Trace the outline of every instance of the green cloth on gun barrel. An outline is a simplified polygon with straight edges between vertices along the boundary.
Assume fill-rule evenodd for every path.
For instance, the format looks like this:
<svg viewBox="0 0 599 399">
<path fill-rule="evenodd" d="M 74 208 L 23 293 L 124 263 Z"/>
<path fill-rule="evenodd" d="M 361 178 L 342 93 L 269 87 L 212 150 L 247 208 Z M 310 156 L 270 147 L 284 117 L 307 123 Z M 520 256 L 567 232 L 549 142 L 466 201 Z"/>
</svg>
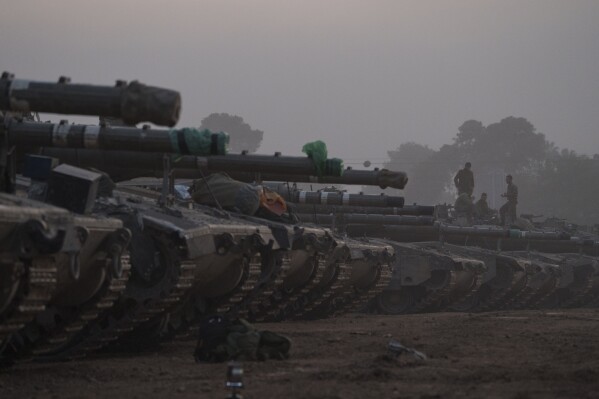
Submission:
<svg viewBox="0 0 599 399">
<path fill-rule="evenodd" d="M 199 156 L 220 155 L 225 155 L 227 151 L 227 147 L 229 142 L 229 138 L 228 134 L 222 132 L 214 133 L 206 129 L 202 130 L 191 128 L 184 128 L 180 129 L 171 129 L 169 133 L 172 149 L 175 153 Z"/>
<path fill-rule="evenodd" d="M 315 166 L 319 177 L 324 175 L 329 176 L 341 176 L 343 173 L 343 161 L 337 158 L 327 159 L 328 151 L 325 143 L 319 140 L 307 143 L 303 146 L 302 150 L 309 158 L 313 160 Z"/>
</svg>

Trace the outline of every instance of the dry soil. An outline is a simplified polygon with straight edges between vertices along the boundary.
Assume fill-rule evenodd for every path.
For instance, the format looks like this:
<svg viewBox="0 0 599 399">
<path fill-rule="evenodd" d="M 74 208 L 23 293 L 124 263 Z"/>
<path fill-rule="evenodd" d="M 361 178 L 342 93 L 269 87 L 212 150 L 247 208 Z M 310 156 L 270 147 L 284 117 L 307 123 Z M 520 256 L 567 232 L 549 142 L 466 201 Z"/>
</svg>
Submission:
<svg viewBox="0 0 599 399">
<path fill-rule="evenodd" d="M 293 342 L 291 357 L 285 361 L 245 362 L 245 398 L 541 398 L 553 397 L 574 398 L 599 398 L 599 310 L 576 309 L 555 311 L 517 311 L 474 314 L 444 313 L 397 316 L 382 316 L 355 314 L 333 319 L 309 322 L 291 322 L 258 325 L 262 329 L 267 329 L 287 335 Z M 167 344 L 155 352 L 132 354 L 112 354 L 63 363 L 21 363 L 9 369 L 0 370 L 0 398 L 143 398 L 164 397 L 187 398 L 226 398 L 228 393 L 224 386 L 226 364 L 195 364 L 192 354 L 196 342 L 180 341 Z M 422 361 L 406 354 L 396 358 L 387 353 L 387 345 L 391 338 L 425 353 L 429 359 Z"/>
</svg>

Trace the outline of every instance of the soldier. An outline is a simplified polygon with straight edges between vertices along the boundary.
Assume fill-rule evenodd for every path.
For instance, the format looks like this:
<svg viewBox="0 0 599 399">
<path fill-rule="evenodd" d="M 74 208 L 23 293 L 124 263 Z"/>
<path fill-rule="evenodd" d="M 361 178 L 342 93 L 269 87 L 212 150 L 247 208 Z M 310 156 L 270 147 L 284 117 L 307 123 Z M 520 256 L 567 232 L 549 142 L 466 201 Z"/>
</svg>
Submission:
<svg viewBox="0 0 599 399">
<path fill-rule="evenodd" d="M 454 179 L 454 183 L 458 191 L 458 196 L 464 193 L 469 194 L 467 195 L 472 196 L 474 185 L 474 178 L 473 173 L 471 170 L 471 163 L 466 161 L 464 168 L 458 171 Z"/>
<path fill-rule="evenodd" d="M 466 219 L 470 220 L 475 210 L 474 205 L 472 201 L 472 197 L 466 193 L 461 193 L 458 197 L 455 202 L 454 207 L 456 214 L 460 217 L 465 217 Z"/>
<path fill-rule="evenodd" d="M 480 199 L 476 202 L 475 207 L 475 212 L 478 217 L 483 219 L 491 215 L 491 210 L 488 205 L 487 198 L 487 193 L 482 192 Z"/>
<path fill-rule="evenodd" d="M 516 210 L 518 195 L 518 190 L 517 186 L 513 183 L 513 179 L 511 175 L 507 175 L 506 178 L 507 188 L 506 192 L 500 196 L 507 198 L 507 202 L 501 207 L 499 211 L 502 225 L 506 226 L 506 216 L 508 216 L 510 223 L 513 223 L 516 219 L 517 214 Z"/>
</svg>

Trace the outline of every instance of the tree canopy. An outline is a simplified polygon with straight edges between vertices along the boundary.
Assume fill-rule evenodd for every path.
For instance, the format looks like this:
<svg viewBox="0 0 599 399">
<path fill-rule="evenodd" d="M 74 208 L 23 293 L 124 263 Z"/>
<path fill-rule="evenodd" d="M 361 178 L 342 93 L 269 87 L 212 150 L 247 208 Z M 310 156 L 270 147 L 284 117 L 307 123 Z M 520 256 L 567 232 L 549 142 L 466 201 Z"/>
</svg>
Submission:
<svg viewBox="0 0 599 399">
<path fill-rule="evenodd" d="M 599 199 L 599 187 L 594 183 L 599 181 L 599 155 L 591 157 L 565 149 L 561 151 L 541 133 L 526 118 L 510 116 L 487 126 L 476 120 L 468 120 L 459 127 L 450 144 L 445 144 L 437 151 L 416 143 L 403 143 L 396 150 L 388 152 L 389 160 L 384 167 L 408 172 L 410 181 L 404 192 L 407 201 L 430 204 L 454 201 L 456 194 L 452 179 L 456 172 L 467 162 L 471 162 L 475 178 L 474 196 L 478 198 L 482 192 L 487 192 L 491 206 L 499 207 L 503 202 L 500 196 L 505 190 L 505 175 L 512 174 L 520 192 L 519 212 L 566 218 L 579 223 L 599 223 L 599 211 L 595 210 Z"/>
<path fill-rule="evenodd" d="M 264 132 L 256 129 L 252 129 L 250 125 L 244 121 L 242 117 L 225 113 L 212 113 L 201 121 L 200 129 L 207 129 L 216 132 L 225 132 L 229 134 L 230 138 L 229 149 L 233 152 L 239 153 L 245 150 L 252 154 L 259 149 L 263 138 Z"/>
</svg>

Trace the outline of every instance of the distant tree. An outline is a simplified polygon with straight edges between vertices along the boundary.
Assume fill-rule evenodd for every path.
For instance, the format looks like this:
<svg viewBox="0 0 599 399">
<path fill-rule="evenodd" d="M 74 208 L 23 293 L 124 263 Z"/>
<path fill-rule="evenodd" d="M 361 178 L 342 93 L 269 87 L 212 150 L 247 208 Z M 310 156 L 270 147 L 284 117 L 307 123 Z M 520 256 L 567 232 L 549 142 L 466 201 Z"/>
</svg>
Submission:
<svg viewBox="0 0 599 399">
<path fill-rule="evenodd" d="M 485 130 L 485 128 L 482 122 L 474 120 L 468 120 L 461 125 L 458 129 L 458 133 L 454 139 L 455 145 L 462 146 L 469 145 L 479 137 L 481 137 Z"/>
<path fill-rule="evenodd" d="M 599 223 L 599 187 L 596 183 L 599 179 L 599 155 L 586 156 L 567 149 L 560 150 L 541 133 L 537 132 L 533 124 L 521 117 L 508 117 L 485 127 L 480 121 L 468 120 L 462 124 L 450 144 L 443 145 L 436 151 L 416 143 L 404 143 L 395 150 L 388 152 L 389 160 L 384 167 L 407 171 L 410 179 L 403 193 L 408 203 L 414 202 L 429 204 L 455 201 L 455 194 L 452 179 L 457 170 L 470 160 L 475 176 L 475 197 L 487 191 L 492 205 L 498 206 L 504 201 L 499 196 L 505 189 L 505 174 L 512 174 L 519 189 L 519 212 L 555 217 L 565 218 L 572 222 L 583 224 Z"/>
<path fill-rule="evenodd" d="M 583 224 L 599 223 L 599 210 L 596 206 L 599 201 L 599 186 L 593 183 L 599 181 L 599 156 L 590 157 L 578 154 L 573 151 L 565 149 L 553 152 L 543 165 L 534 175 L 521 175 L 522 183 L 525 188 L 522 195 L 522 201 L 531 212 L 549 217 L 555 216 L 567 219 L 572 222 Z"/>
<path fill-rule="evenodd" d="M 225 113 L 212 113 L 201 121 L 201 129 L 208 129 L 212 131 L 219 132 L 223 131 L 229 134 L 230 138 L 229 149 L 233 152 L 239 153 L 246 150 L 250 153 L 256 152 L 259 148 L 263 139 L 264 131 L 252 129 L 250 125 L 244 121 L 242 117 Z"/>
<path fill-rule="evenodd" d="M 484 191 L 497 198 L 504 188 L 503 177 L 509 173 L 515 175 L 529 175 L 538 173 L 548 155 L 555 152 L 555 146 L 547 141 L 543 133 L 538 133 L 532 124 L 524 118 L 509 117 L 486 127 L 480 122 L 475 120 L 468 120 L 460 126 L 452 144 L 444 145 L 426 161 L 414 168 L 410 182 L 409 193 L 414 194 L 414 200 L 420 202 L 452 202 L 455 197 L 454 189 L 451 178 L 466 162 L 471 162 L 475 177 L 475 197 Z"/>
<path fill-rule="evenodd" d="M 390 170 L 402 171 L 407 173 L 409 179 L 414 168 L 424 162 L 433 155 L 436 151 L 424 145 L 413 142 L 407 142 L 401 144 L 397 149 L 388 151 L 389 161 L 383 164 L 383 167 Z M 404 191 L 389 188 L 384 190 L 388 195 L 406 195 L 410 193 L 411 184 L 410 182 Z M 382 191 L 377 187 L 369 187 L 363 187 L 363 192 L 368 193 L 376 193 Z"/>
<path fill-rule="evenodd" d="M 415 166 L 425 161 L 433 155 L 435 151 L 427 146 L 412 142 L 407 142 L 401 144 L 396 150 L 392 150 L 387 152 L 389 159 L 384 165 L 385 168 L 404 171 L 409 174 Z"/>
</svg>

